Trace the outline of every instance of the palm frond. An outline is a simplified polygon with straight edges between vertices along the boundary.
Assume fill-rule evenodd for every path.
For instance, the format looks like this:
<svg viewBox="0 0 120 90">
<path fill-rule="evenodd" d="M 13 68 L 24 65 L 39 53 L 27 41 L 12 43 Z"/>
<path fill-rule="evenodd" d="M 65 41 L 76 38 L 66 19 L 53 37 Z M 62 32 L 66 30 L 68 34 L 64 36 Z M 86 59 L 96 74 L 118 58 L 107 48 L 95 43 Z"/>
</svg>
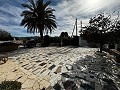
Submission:
<svg viewBox="0 0 120 90">
<path fill-rule="evenodd" d="M 33 33 L 37 32 L 35 33 L 40 33 L 41 36 L 45 30 L 45 32 L 46 32 L 50 31 L 48 32 L 52 33 L 52 30 L 58 27 L 57 26 L 55 15 L 54 16 L 53 11 L 56 11 L 53 9 L 48 7 L 51 2 L 49 1 L 45 3 L 44 4 L 43 0 L 37 0 L 35 3 L 34 0 L 27 0 L 31 3 L 27 4 L 22 4 L 22 6 L 29 9 L 30 10 L 24 10 L 21 14 L 21 16 L 25 17 L 22 19 L 24 20 L 22 20 L 20 25 L 26 27 L 27 27 L 27 32 L 29 33 Z"/>
<path fill-rule="evenodd" d="M 36 3 L 36 5 L 37 9 L 38 9 L 42 10 L 43 8 L 43 0 L 38 0 Z"/>
<path fill-rule="evenodd" d="M 34 0 L 28 0 L 31 4 L 33 7 L 34 9 L 36 6 Z"/>
<path fill-rule="evenodd" d="M 52 1 L 48 1 L 44 4 L 44 8 L 46 8 L 51 2 Z"/>
<path fill-rule="evenodd" d="M 34 10 L 31 5 L 27 4 L 22 4 L 22 6 L 31 10 L 31 11 L 35 11 Z"/>
<path fill-rule="evenodd" d="M 22 12 L 21 15 L 22 16 L 34 14 L 33 12 L 26 10 Z"/>
</svg>

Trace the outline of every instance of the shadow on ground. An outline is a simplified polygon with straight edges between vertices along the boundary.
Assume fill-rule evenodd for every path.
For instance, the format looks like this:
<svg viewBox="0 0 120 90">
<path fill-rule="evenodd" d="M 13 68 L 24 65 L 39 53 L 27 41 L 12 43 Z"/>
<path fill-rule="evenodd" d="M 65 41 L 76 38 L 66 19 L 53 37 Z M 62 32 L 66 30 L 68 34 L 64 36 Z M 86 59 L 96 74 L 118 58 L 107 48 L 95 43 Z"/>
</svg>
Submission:
<svg viewBox="0 0 120 90">
<path fill-rule="evenodd" d="M 25 54 L 30 52 L 33 48 L 19 48 L 19 49 L 12 51 L 8 52 L 8 55 L 12 57 L 13 56 L 17 56 L 21 54 Z"/>
<path fill-rule="evenodd" d="M 57 54 L 55 53 L 60 54 L 64 54 L 68 53 L 74 49 L 74 48 L 78 48 L 77 47 L 69 46 L 66 47 L 41 47 L 27 48 L 20 48 L 14 51 L 12 51 L 8 53 L 10 57 L 11 55 L 11 57 L 14 56 L 18 56 L 22 54 L 31 53 L 29 52 L 33 53 L 36 53 L 34 51 L 40 50 L 38 51 L 44 50 L 42 51 L 46 50 L 49 51 L 45 53 L 49 55 Z M 33 51 L 34 52 L 32 52 L 32 51 Z"/>
<path fill-rule="evenodd" d="M 62 75 L 62 77 L 61 81 L 58 82 L 53 88 L 56 90 L 64 90 L 62 89 L 69 90 L 120 90 L 118 89 L 120 85 L 120 78 L 118 72 L 119 68 L 115 63 L 114 61 L 110 60 L 106 57 L 104 55 L 104 57 L 96 55 L 92 56 L 87 55 L 83 58 L 81 58 L 72 65 L 66 65 L 66 67 L 68 71 L 68 72 L 60 74 Z"/>
</svg>

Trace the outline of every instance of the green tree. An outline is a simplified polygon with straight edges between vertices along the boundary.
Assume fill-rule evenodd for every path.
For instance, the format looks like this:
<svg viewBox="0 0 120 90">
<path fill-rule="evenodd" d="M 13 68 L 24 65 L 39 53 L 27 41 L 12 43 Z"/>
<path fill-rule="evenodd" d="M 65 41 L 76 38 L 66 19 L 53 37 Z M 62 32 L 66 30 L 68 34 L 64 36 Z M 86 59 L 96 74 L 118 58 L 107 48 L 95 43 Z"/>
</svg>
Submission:
<svg viewBox="0 0 120 90">
<path fill-rule="evenodd" d="M 33 0 L 27 0 L 30 2 L 26 4 L 22 4 L 23 7 L 27 8 L 27 10 L 25 10 L 21 13 L 22 14 L 20 15 L 24 17 L 20 25 L 23 26 L 27 27 L 27 32 L 32 33 L 40 33 L 41 39 L 41 43 L 45 42 L 44 41 L 43 34 L 44 32 L 48 33 L 48 32 L 52 33 L 52 30 L 56 28 L 57 28 L 55 15 L 53 15 L 53 11 L 55 11 L 55 10 L 49 7 L 48 7 L 51 2 L 52 1 L 49 1 L 45 3 L 44 4 L 43 0 L 36 0 L 36 2 Z"/>
<path fill-rule="evenodd" d="M 60 37 L 68 37 L 69 36 L 67 32 L 61 32 Z"/>
<path fill-rule="evenodd" d="M 107 17 L 103 14 L 99 14 L 94 17 L 90 19 L 89 24 L 88 26 L 85 26 L 85 30 L 83 30 L 83 33 L 82 31 L 81 36 L 85 39 L 90 43 L 94 43 L 92 42 L 97 43 L 100 45 L 100 51 L 101 53 L 103 49 L 103 45 L 107 43 L 109 43 L 110 38 L 110 34 L 108 33 L 111 27 L 111 17 L 109 14 Z"/>
</svg>

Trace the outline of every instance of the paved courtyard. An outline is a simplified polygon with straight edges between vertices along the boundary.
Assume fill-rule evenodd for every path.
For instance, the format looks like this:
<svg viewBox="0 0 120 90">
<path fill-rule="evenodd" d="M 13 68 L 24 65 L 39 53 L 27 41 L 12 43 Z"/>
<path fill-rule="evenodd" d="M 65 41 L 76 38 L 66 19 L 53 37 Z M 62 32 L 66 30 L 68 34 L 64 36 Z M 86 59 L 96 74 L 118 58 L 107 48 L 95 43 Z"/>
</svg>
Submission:
<svg viewBox="0 0 120 90">
<path fill-rule="evenodd" d="M 83 62 L 78 62 L 83 59 L 81 58 L 86 58 L 87 55 L 90 59 L 90 57 L 94 57 L 94 52 L 98 50 L 99 49 L 94 48 L 90 48 L 72 47 L 51 47 L 39 48 L 35 47 L 37 48 L 24 49 L 20 49 L 16 51 L 9 53 L 9 61 L 6 63 L 2 65 L 0 65 L 0 78 L 2 78 L 0 81 L 7 80 L 16 80 L 22 82 L 22 90 L 43 90 L 41 89 L 45 88 L 45 90 L 54 90 L 52 87 L 57 83 L 61 81 L 62 80 L 62 76 L 61 74 L 70 72 L 71 69 L 72 71 L 73 65 L 76 69 L 77 71 L 76 65 L 76 61 L 79 65 Z M 83 74 L 81 77 L 84 76 Z M 83 69 L 78 69 L 81 70 Z M 80 89 L 83 90 L 85 89 Z"/>
</svg>

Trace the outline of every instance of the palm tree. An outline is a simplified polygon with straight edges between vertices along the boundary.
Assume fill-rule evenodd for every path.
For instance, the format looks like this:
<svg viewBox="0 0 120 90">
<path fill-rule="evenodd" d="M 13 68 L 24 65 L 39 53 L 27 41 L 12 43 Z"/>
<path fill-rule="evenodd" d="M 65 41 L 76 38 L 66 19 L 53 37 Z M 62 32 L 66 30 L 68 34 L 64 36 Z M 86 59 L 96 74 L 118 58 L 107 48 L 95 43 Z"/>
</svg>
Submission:
<svg viewBox="0 0 120 90">
<path fill-rule="evenodd" d="M 26 4 L 22 4 L 23 7 L 27 8 L 27 10 L 25 10 L 21 13 L 22 14 L 20 15 L 24 17 L 20 25 L 26 27 L 27 27 L 27 32 L 32 33 L 39 33 L 41 37 L 41 43 L 45 42 L 44 41 L 43 38 L 43 34 L 44 32 L 48 33 L 48 32 L 52 33 L 52 30 L 56 28 L 57 28 L 55 15 L 53 15 L 53 11 L 55 11 L 55 10 L 49 7 L 48 7 L 51 2 L 52 1 L 49 1 L 45 3 L 44 4 L 43 0 L 37 0 L 36 2 L 33 0 L 27 0 L 30 2 Z"/>
</svg>

